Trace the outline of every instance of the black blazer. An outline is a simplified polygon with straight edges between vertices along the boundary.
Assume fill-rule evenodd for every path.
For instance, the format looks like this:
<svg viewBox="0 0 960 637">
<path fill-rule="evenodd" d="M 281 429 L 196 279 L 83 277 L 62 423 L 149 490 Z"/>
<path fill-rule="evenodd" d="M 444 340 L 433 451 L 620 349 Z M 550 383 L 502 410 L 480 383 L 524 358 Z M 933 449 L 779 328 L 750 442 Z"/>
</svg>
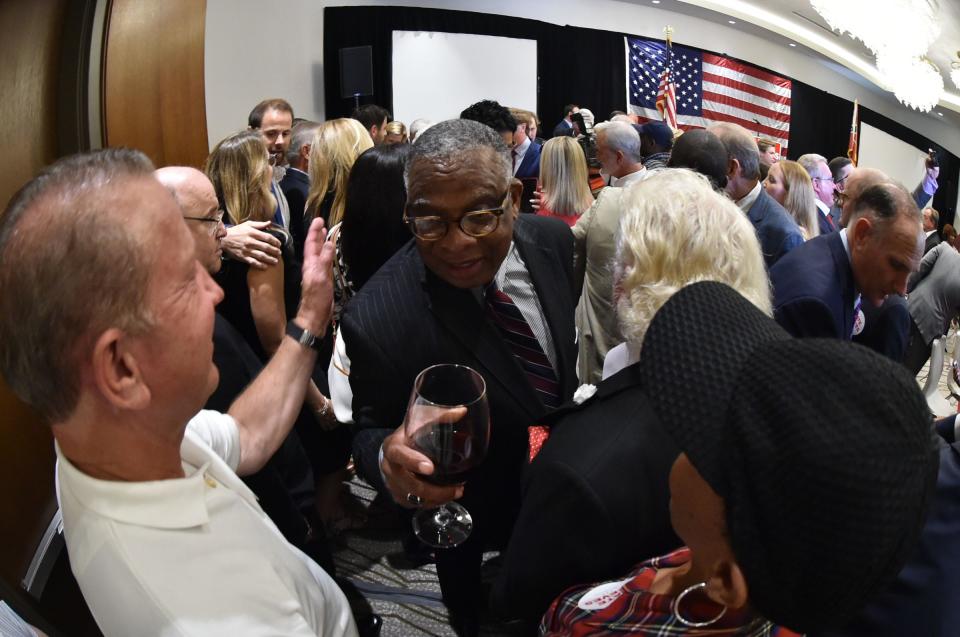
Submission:
<svg viewBox="0 0 960 637">
<path fill-rule="evenodd" d="M 932 233 L 925 240 L 924 255 L 942 242 L 937 230 Z"/>
<path fill-rule="evenodd" d="M 907 635 L 947 637 L 960 634 L 960 606 L 955 598 L 960 587 L 960 544 L 957 540 L 957 530 L 960 526 L 960 443 L 947 444 L 943 441 L 940 445 L 940 463 L 935 492 L 919 542 L 912 555 L 889 589 L 873 601 L 848 625 L 841 629 L 810 633 L 816 637 L 901 637 Z"/>
<path fill-rule="evenodd" d="M 473 291 L 450 286 L 426 269 L 413 241 L 393 256 L 346 305 L 340 324 L 351 363 L 350 383 L 353 394 L 353 414 L 356 428 L 395 429 L 402 424 L 414 378 L 423 368 L 440 363 L 462 363 L 480 372 L 486 380 L 491 419 L 491 438 L 487 458 L 467 482 L 462 502 L 473 515 L 476 525 L 469 541 L 460 547 L 437 552 L 442 562 L 468 550 L 475 553 L 478 570 L 481 544 L 504 544 L 519 506 L 520 478 L 527 451 L 527 427 L 543 418 L 546 410 L 494 325 L 489 323 Z M 571 397 L 576 388 L 573 273 L 572 269 L 573 237 L 565 223 L 551 218 L 520 214 L 514 225 L 514 240 L 535 287 L 557 352 L 559 379 L 565 399 Z M 440 572 L 445 598 L 451 582 Z M 463 581 L 473 577 L 463 573 Z"/>
<path fill-rule="evenodd" d="M 504 616 L 522 618 L 532 625 L 539 620 L 552 601 L 570 585 L 616 579 L 643 560 L 670 552 L 682 544 L 670 527 L 668 474 L 680 450 L 662 427 L 648 403 L 641 386 L 639 364 L 634 364 L 600 383 L 596 394 L 579 406 L 569 402 L 546 421 L 552 425 L 550 436 L 524 476 L 521 510 L 491 594 L 491 608 Z"/>
<path fill-rule="evenodd" d="M 839 233 L 832 233 L 811 239 L 784 256 L 769 271 L 774 297 L 774 317 L 783 328 L 795 337 L 823 337 L 850 340 L 854 320 L 853 309 L 856 293 L 852 270 Z"/>
<path fill-rule="evenodd" d="M 290 224 L 289 228 L 293 241 L 297 264 L 302 263 L 304 246 L 307 229 L 304 223 L 304 215 L 305 205 L 309 192 L 310 183 L 308 175 L 295 169 L 288 168 L 279 185 L 286 198 L 289 205 L 290 219 Z"/>
</svg>

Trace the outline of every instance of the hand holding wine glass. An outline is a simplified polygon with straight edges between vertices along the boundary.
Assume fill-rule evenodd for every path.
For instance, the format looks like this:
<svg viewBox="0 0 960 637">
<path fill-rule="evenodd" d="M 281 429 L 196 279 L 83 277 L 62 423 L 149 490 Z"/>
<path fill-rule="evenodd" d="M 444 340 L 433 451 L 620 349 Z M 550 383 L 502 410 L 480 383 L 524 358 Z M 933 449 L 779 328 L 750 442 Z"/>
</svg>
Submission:
<svg viewBox="0 0 960 637">
<path fill-rule="evenodd" d="M 436 365 L 422 371 L 415 380 L 404 424 L 404 432 L 409 446 L 426 456 L 433 463 L 432 471 L 418 476 L 423 480 L 434 485 L 452 485 L 466 482 L 470 472 L 485 458 L 489 437 L 489 413 L 483 376 L 468 367 L 459 365 Z M 415 533 L 421 541 L 436 548 L 444 548 L 458 545 L 468 537 L 472 529 L 472 518 L 465 508 L 454 502 L 448 502 L 435 509 L 423 509 L 414 517 L 413 524 Z M 422 503 L 421 497 L 411 492 L 405 496 L 409 503 Z"/>
</svg>

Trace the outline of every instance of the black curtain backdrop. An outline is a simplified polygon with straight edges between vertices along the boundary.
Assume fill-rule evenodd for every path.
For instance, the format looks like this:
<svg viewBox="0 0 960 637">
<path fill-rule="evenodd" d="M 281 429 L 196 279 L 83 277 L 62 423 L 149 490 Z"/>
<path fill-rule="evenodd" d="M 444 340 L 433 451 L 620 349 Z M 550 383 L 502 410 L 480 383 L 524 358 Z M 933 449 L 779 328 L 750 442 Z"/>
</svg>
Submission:
<svg viewBox="0 0 960 637">
<path fill-rule="evenodd" d="M 562 106 L 572 102 L 591 109 L 598 121 L 605 120 L 612 109 L 624 110 L 626 103 L 626 67 L 623 38 L 626 34 L 571 26 L 559 26 L 535 20 L 471 12 L 400 7 L 329 7 L 324 10 L 325 109 L 328 119 L 350 116 L 354 101 L 340 98 L 339 48 L 366 45 L 373 45 L 374 96 L 361 97 L 360 103 L 376 103 L 392 111 L 392 30 L 429 31 L 512 37 L 537 41 L 538 93 L 537 113 L 542 121 L 542 130 L 548 133 L 562 116 Z M 787 155 L 794 159 L 805 153 L 816 152 L 830 158 L 846 154 L 853 103 L 796 80 L 792 81 L 790 142 Z M 941 219 L 952 217 L 956 208 L 960 159 L 925 137 L 890 119 L 861 106 L 860 115 L 862 121 L 919 148 L 937 150 L 941 161 L 940 187 L 932 204 L 941 212 Z M 458 112 L 469 105 L 454 104 L 450 109 Z M 782 76 L 776 69 L 763 69 Z M 916 183 L 904 184 L 912 190 Z"/>
</svg>

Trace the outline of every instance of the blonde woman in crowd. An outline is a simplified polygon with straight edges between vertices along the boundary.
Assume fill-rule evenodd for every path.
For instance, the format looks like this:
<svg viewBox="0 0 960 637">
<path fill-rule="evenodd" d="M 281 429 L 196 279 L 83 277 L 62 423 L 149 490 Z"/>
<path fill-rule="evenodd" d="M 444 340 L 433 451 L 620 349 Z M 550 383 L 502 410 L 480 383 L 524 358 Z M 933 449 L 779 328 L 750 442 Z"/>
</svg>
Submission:
<svg viewBox="0 0 960 637">
<path fill-rule="evenodd" d="M 224 299 L 217 309 L 240 333 L 262 361 L 267 362 L 279 346 L 284 336 L 287 317 L 295 315 L 299 302 L 300 275 L 293 263 L 291 237 L 279 226 L 273 225 L 267 230 L 282 244 L 282 255 L 277 264 L 264 269 L 252 268 L 246 262 L 226 259 L 217 280 L 224 290 Z M 218 143 L 208 158 L 204 169 L 214 186 L 218 201 L 225 213 L 225 222 L 237 224 L 250 220 L 263 221 L 271 220 L 276 203 L 270 191 L 272 171 L 267 150 L 258 131 L 246 130 L 230 136 Z M 305 399 L 315 412 L 322 416 L 328 413 L 328 401 L 312 382 Z"/>
<path fill-rule="evenodd" d="M 770 167 L 767 177 L 763 182 L 767 193 L 779 203 L 788 211 L 799 226 L 805 241 L 819 235 L 819 227 L 817 217 L 816 197 L 811 180 L 806 170 L 798 162 L 786 160 L 777 162 Z"/>
<path fill-rule="evenodd" d="M 340 118 L 324 122 L 319 128 L 313 140 L 310 153 L 309 168 L 311 186 L 305 207 L 305 225 L 318 216 L 323 219 L 327 228 L 332 227 L 341 221 L 345 204 L 347 179 L 354 162 L 361 153 L 373 146 L 373 142 L 369 134 L 359 121 L 348 118 Z"/>
<path fill-rule="evenodd" d="M 541 155 L 540 177 L 541 205 L 537 213 L 542 216 L 556 216 L 572 227 L 583 212 L 587 210 L 594 202 L 589 185 L 586 160 L 583 150 L 573 137 L 553 137 L 545 143 Z"/>
<path fill-rule="evenodd" d="M 407 129 L 403 122 L 397 121 L 396 120 L 388 123 L 385 128 L 386 134 L 384 141 L 385 145 L 403 144 L 408 142 Z"/>
</svg>

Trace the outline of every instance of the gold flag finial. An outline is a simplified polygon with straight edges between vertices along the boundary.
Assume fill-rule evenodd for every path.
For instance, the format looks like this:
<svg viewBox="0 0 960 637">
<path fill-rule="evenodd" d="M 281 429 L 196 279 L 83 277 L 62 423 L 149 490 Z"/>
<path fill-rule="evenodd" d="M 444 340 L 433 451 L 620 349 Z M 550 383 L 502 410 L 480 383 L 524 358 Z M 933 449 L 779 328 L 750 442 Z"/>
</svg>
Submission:
<svg viewBox="0 0 960 637">
<path fill-rule="evenodd" d="M 668 46 L 672 46 L 672 37 L 674 30 L 672 26 L 668 25 L 662 30 L 665 34 L 665 38 Z"/>
</svg>

